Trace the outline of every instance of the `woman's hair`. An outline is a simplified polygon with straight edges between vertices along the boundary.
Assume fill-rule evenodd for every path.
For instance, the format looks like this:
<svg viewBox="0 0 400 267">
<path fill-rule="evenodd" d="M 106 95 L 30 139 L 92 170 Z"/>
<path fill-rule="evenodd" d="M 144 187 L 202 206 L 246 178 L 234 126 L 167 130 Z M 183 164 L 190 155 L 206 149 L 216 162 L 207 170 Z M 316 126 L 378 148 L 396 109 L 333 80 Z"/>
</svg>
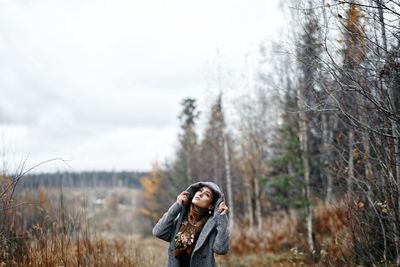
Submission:
<svg viewBox="0 0 400 267">
<path fill-rule="evenodd" d="M 215 205 L 219 197 L 219 193 L 218 195 L 214 190 L 211 189 L 212 193 L 213 193 L 213 197 L 212 204 Z"/>
</svg>

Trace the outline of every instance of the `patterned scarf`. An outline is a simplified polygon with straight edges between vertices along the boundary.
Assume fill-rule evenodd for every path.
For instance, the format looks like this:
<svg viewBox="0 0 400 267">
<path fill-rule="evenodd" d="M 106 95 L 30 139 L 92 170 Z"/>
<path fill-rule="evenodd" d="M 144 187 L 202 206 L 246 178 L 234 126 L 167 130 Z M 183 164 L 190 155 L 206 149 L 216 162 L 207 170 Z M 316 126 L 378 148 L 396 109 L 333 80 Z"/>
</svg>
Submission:
<svg viewBox="0 0 400 267">
<path fill-rule="evenodd" d="M 183 252 L 186 252 L 189 256 L 192 253 L 198 237 L 200 234 L 201 230 L 207 221 L 209 217 L 209 211 L 207 208 L 203 209 L 199 208 L 192 204 L 189 209 L 189 211 L 186 218 L 184 218 L 177 234 L 175 237 L 175 256 L 177 256 Z"/>
</svg>

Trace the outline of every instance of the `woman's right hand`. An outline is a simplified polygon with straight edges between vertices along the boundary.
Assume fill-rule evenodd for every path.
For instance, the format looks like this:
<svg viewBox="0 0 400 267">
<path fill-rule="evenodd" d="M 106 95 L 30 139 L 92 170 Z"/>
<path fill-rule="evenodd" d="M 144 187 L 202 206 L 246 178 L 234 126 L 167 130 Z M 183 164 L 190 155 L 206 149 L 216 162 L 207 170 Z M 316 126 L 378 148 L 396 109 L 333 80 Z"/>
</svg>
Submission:
<svg viewBox="0 0 400 267">
<path fill-rule="evenodd" d="M 184 191 L 177 196 L 177 203 L 178 203 L 184 206 L 188 204 L 189 200 L 190 193 L 186 191 Z"/>
</svg>

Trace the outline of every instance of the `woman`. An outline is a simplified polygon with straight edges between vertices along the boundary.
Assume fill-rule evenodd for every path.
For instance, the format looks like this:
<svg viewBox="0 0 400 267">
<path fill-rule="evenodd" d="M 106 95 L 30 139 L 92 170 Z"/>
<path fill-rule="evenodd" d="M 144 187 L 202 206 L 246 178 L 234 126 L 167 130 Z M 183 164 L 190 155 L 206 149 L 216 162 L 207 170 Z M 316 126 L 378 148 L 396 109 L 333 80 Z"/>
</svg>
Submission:
<svg viewBox="0 0 400 267">
<path fill-rule="evenodd" d="M 153 228 L 153 235 L 170 243 L 168 253 L 168 258 L 167 267 L 216 267 L 214 253 L 219 254 L 226 254 L 229 248 L 228 209 L 224 202 L 224 196 L 219 188 L 215 183 L 209 182 L 198 182 L 190 186 L 177 197 L 177 201 L 172 205 Z"/>
</svg>

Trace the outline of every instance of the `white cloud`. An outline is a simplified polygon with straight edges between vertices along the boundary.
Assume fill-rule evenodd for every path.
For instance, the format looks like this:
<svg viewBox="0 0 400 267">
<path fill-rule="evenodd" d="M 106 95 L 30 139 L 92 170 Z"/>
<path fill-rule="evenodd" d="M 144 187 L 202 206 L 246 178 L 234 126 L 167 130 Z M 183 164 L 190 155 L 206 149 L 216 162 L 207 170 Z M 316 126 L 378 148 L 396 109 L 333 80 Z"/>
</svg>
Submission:
<svg viewBox="0 0 400 267">
<path fill-rule="evenodd" d="M 210 90 L 207 79 L 210 63 L 215 57 L 217 46 L 228 59 L 232 68 L 242 69 L 244 54 L 267 36 L 274 36 L 278 25 L 282 22 L 274 3 L 259 0 L 250 2 L 234 0 L 211 1 L 155 0 L 142 1 L 134 0 L 55 0 L 21 1 L 7 0 L 0 3 L 0 86 L 2 94 L 0 101 L 0 118 L 8 147 L 13 147 L 10 152 L 21 159 L 30 152 L 30 160 L 35 162 L 52 157 L 73 158 L 72 167 L 79 169 L 138 169 L 149 168 L 151 160 L 157 158 L 161 160 L 170 153 L 179 128 L 177 118 L 181 99 L 188 96 L 198 98 L 200 103 L 207 104 L 206 92 Z M 60 168 L 51 166 L 48 170 Z"/>
</svg>

